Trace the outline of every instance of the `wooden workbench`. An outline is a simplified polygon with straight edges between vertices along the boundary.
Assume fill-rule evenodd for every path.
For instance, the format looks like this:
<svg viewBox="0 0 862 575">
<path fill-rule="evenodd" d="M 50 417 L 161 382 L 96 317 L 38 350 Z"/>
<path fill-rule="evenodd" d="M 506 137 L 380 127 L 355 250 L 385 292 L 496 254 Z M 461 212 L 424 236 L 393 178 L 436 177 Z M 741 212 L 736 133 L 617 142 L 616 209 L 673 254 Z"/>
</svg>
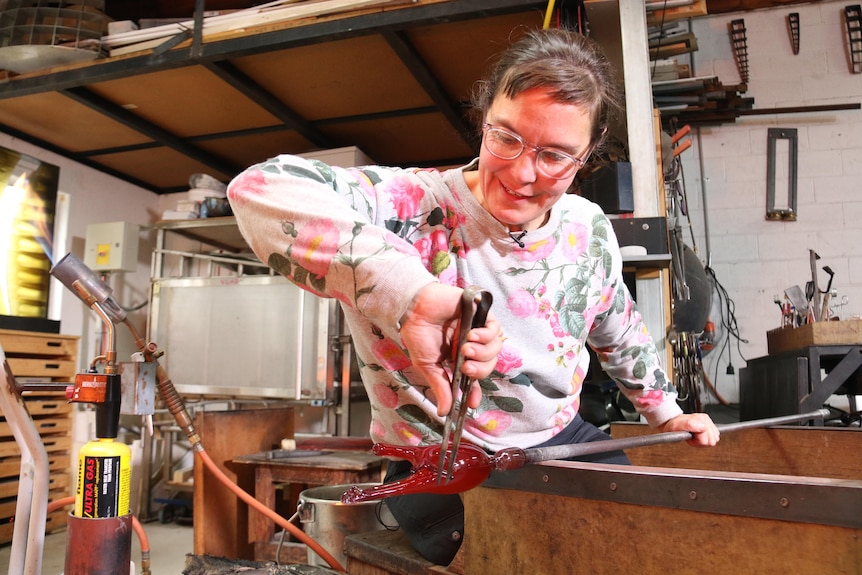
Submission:
<svg viewBox="0 0 862 575">
<path fill-rule="evenodd" d="M 716 448 L 698 449 L 681 444 L 646 447 L 630 450 L 633 467 L 567 462 L 548 462 L 505 473 L 494 473 L 484 485 L 465 493 L 465 575 L 497 573 L 541 573 L 547 575 L 638 573 L 642 574 L 801 574 L 860 575 L 862 567 L 862 430 L 843 428 L 792 428 L 740 430 L 726 435 Z M 614 433 L 615 437 L 648 432 L 643 425 Z"/>
<path fill-rule="evenodd" d="M 276 492 L 283 488 L 294 489 L 289 495 L 295 509 L 295 500 L 300 490 L 310 485 L 339 485 L 363 483 L 378 483 L 382 481 L 385 460 L 369 451 L 302 451 L 299 457 L 286 452 L 265 452 L 240 456 L 233 459 L 234 465 L 254 470 L 254 494 L 256 499 L 272 510 L 277 508 Z M 254 560 L 276 560 L 281 546 L 279 561 L 304 562 L 306 558 L 306 545 L 294 542 L 281 545 L 274 540 L 275 528 L 273 521 L 251 509 L 249 523 L 250 538 L 254 546 Z"/>
</svg>

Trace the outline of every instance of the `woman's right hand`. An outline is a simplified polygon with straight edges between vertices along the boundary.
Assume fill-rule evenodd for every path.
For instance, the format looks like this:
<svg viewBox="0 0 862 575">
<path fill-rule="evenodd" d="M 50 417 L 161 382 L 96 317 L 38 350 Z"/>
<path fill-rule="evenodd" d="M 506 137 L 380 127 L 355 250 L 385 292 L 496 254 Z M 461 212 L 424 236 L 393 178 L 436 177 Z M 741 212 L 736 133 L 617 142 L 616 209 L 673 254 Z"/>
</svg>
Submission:
<svg viewBox="0 0 862 575">
<path fill-rule="evenodd" d="M 444 368 L 444 363 L 451 364 L 455 354 L 453 346 L 457 345 L 463 289 L 454 286 L 432 283 L 423 287 L 415 297 L 411 307 L 402 319 L 400 333 L 402 342 L 408 351 L 414 368 L 430 387 L 436 401 L 438 414 L 442 417 L 448 413 L 452 403 L 450 378 Z M 502 348 L 503 338 L 501 326 L 490 311 L 484 327 L 471 329 L 462 350 L 465 360 L 461 372 L 472 379 L 481 379 L 490 375 L 496 364 L 497 356 Z M 472 385 L 466 404 L 474 408 L 480 404 L 482 390 L 476 385 Z"/>
</svg>

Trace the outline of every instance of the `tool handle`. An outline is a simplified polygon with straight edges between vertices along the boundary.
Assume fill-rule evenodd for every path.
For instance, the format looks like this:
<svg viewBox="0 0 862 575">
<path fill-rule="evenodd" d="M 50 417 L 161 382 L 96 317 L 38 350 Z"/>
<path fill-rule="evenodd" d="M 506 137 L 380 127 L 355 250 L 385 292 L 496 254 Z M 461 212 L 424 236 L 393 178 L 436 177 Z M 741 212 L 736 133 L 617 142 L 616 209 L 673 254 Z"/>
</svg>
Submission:
<svg viewBox="0 0 862 575">
<path fill-rule="evenodd" d="M 625 438 L 576 444 L 524 449 L 522 454 L 509 454 L 504 458 L 508 462 L 505 470 L 517 468 L 510 462 L 526 464 L 552 460 L 560 460 L 589 455 L 646 446 L 686 441 L 692 438 L 693 434 L 687 431 L 675 431 Z M 717 426 L 722 433 L 727 432 L 794 423 L 815 419 L 822 419 L 830 413 L 828 409 L 820 409 L 809 413 L 745 421 Z M 501 456 L 498 451 L 497 457 Z"/>
<path fill-rule="evenodd" d="M 490 309 L 493 299 L 491 293 L 481 289 L 480 291 L 476 292 L 472 300 L 476 306 L 476 310 L 471 323 L 471 329 L 476 328 L 483 327 L 486 322 L 488 313 Z"/>
</svg>

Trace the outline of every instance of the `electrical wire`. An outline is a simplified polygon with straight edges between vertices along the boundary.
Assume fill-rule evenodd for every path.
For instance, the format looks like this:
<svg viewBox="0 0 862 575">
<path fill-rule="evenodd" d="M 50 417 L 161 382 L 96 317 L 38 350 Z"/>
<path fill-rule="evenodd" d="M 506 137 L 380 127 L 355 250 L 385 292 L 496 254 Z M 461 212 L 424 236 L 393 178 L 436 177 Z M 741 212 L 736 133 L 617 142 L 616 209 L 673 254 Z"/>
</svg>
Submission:
<svg viewBox="0 0 862 575">
<path fill-rule="evenodd" d="M 555 0 L 549 0 L 546 10 L 544 19 L 543 24 L 543 29 L 547 29 L 551 27 L 550 26 L 554 10 L 555 4 Z"/>
<path fill-rule="evenodd" d="M 715 272 L 710 266 L 705 266 L 705 271 L 711 279 L 719 298 L 719 302 L 720 324 L 723 329 L 722 343 L 717 357 L 720 357 L 726 350 L 728 354 L 728 367 L 732 369 L 732 351 L 730 345 L 731 337 L 735 339 L 738 354 L 743 361 L 747 361 L 741 350 L 740 343 L 749 343 L 749 341 L 741 337 L 735 313 L 735 303 L 726 290 L 717 279 Z M 718 368 L 719 362 L 716 360 L 714 380 L 718 378 Z"/>
</svg>

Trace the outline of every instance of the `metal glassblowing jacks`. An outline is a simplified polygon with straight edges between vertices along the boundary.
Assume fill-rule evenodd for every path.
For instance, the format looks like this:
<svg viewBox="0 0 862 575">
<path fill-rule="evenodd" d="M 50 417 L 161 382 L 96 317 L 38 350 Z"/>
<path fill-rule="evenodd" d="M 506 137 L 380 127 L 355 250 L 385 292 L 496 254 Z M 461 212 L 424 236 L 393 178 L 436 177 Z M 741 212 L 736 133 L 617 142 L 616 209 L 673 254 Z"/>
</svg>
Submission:
<svg viewBox="0 0 862 575">
<path fill-rule="evenodd" d="M 74 511 L 74 516 L 93 519 L 99 518 L 122 517 L 130 513 L 131 457 L 131 448 L 124 443 L 114 441 L 118 434 L 119 420 L 119 406 L 121 399 L 121 375 L 114 373 L 103 374 L 90 372 L 76 375 L 75 386 L 66 390 L 69 401 L 91 403 L 96 405 L 96 438 L 80 448 L 78 460 L 78 473 Z"/>
</svg>

